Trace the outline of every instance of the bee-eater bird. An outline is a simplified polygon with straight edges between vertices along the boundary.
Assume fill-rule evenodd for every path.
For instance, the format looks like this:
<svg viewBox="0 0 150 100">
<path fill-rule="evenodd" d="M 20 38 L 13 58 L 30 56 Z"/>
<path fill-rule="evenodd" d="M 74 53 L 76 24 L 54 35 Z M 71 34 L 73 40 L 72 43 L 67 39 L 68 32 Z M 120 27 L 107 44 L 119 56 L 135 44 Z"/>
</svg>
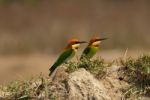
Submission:
<svg viewBox="0 0 150 100">
<path fill-rule="evenodd" d="M 63 52 L 61 54 L 56 61 L 49 70 L 50 71 L 49 76 L 51 76 L 54 71 L 57 67 L 71 59 L 75 54 L 77 51 L 80 45 L 80 44 L 85 43 L 87 42 L 83 41 L 80 41 L 76 39 L 71 39 L 69 42 L 69 43 L 65 48 Z"/>
<path fill-rule="evenodd" d="M 88 45 L 84 50 L 80 58 L 81 61 L 84 57 L 89 59 L 93 57 L 99 49 L 99 48 L 101 41 L 105 40 L 108 38 L 103 38 L 96 37 L 92 38 L 88 44 Z"/>
</svg>

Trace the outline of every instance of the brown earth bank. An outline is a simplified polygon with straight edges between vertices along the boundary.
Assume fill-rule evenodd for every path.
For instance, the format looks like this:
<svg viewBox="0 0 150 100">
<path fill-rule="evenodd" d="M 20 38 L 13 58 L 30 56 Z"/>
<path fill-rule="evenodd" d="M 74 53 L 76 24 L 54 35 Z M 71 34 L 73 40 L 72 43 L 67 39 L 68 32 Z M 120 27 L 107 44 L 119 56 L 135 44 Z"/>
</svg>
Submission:
<svg viewBox="0 0 150 100">
<path fill-rule="evenodd" d="M 111 54 L 105 51 L 106 55 L 105 53 L 103 57 L 103 50 L 100 55 L 108 61 L 101 58 L 96 58 L 90 60 L 86 59 L 83 61 L 76 61 L 78 57 L 73 59 L 75 60 L 61 66 L 56 69 L 52 76 L 47 77 L 48 71 L 40 67 L 41 69 L 34 68 L 34 67 L 27 71 L 24 69 L 22 70 L 26 76 L 21 75 L 14 78 L 10 77 L 12 81 L 11 83 L 5 82 L 2 83 L 8 83 L 0 85 L 0 99 L 5 100 L 27 99 L 52 100 L 138 100 L 136 99 L 143 100 L 149 100 L 150 98 L 149 89 L 150 91 L 149 80 L 150 82 L 149 76 L 150 74 L 149 69 L 150 55 L 149 53 L 140 57 L 131 59 L 126 57 L 131 56 L 131 52 L 127 52 L 127 51 L 122 53 L 117 57 L 122 57 L 122 59 L 116 59 L 112 64 L 112 58 L 110 61 L 110 56 L 114 58 L 116 56 L 114 50 Z M 38 60 L 42 58 L 47 62 L 45 58 L 49 59 L 49 57 L 35 54 L 32 59 L 27 56 L 20 56 L 20 62 L 27 61 L 23 64 L 26 64 L 37 61 L 36 65 L 40 65 L 41 60 Z M 15 69 L 17 74 L 21 73 L 21 69 L 18 70 L 18 67 L 14 67 Z M 43 70 L 47 72 L 39 74 L 39 69 L 41 73 Z M 15 57 L 11 57 L 15 60 L 11 62 L 17 61 Z M 31 73 L 35 75 L 34 77 L 31 77 Z M 54 59 L 51 59 L 50 62 L 52 63 Z M 15 72 L 13 72 L 11 76 L 13 76 Z M 53 55 L 52 58 L 56 58 Z M 48 66 L 47 70 L 50 67 Z M 5 77 L 2 78 L 5 80 Z M 117 54 L 119 53 L 117 50 Z"/>
</svg>

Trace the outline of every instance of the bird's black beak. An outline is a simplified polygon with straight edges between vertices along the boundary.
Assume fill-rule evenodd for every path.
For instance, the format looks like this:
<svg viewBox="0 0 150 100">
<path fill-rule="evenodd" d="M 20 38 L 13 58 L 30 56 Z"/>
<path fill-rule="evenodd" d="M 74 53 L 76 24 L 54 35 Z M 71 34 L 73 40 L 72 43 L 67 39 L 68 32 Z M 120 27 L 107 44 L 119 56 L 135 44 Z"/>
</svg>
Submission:
<svg viewBox="0 0 150 100">
<path fill-rule="evenodd" d="M 85 41 L 79 41 L 78 43 L 82 44 L 83 43 L 88 43 Z"/>
<path fill-rule="evenodd" d="M 107 38 L 102 38 L 98 39 L 98 41 L 101 41 L 109 39 Z"/>
</svg>

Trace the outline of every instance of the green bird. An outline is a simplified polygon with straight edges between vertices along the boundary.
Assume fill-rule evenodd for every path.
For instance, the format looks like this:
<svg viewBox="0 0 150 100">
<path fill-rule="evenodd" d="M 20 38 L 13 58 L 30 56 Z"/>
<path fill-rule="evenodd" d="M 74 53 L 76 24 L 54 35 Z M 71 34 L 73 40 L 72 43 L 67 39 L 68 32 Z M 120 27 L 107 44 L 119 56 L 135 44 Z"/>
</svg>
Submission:
<svg viewBox="0 0 150 100">
<path fill-rule="evenodd" d="M 83 58 L 91 59 L 96 53 L 99 49 L 99 48 L 101 41 L 105 40 L 108 38 L 103 38 L 95 37 L 91 39 L 88 45 L 84 50 L 80 58 L 81 61 Z"/>
<path fill-rule="evenodd" d="M 76 39 L 71 39 L 69 42 L 69 43 L 65 48 L 64 50 L 53 65 L 51 67 L 49 70 L 50 71 L 49 76 L 51 76 L 53 72 L 54 72 L 57 67 L 71 59 L 73 56 L 74 58 L 74 56 L 78 49 L 80 45 L 80 44 L 85 43 L 87 42 L 83 41 L 80 41 Z"/>
</svg>

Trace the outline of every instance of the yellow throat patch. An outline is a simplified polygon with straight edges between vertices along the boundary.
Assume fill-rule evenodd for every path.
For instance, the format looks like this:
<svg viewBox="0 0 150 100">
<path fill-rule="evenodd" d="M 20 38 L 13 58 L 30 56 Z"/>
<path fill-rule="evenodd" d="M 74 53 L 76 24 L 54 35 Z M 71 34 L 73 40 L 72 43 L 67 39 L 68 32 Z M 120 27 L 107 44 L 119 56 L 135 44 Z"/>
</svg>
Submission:
<svg viewBox="0 0 150 100">
<path fill-rule="evenodd" d="M 100 45 L 101 41 L 95 41 L 97 42 L 93 42 L 92 45 L 96 47 L 98 47 Z"/>
</svg>

